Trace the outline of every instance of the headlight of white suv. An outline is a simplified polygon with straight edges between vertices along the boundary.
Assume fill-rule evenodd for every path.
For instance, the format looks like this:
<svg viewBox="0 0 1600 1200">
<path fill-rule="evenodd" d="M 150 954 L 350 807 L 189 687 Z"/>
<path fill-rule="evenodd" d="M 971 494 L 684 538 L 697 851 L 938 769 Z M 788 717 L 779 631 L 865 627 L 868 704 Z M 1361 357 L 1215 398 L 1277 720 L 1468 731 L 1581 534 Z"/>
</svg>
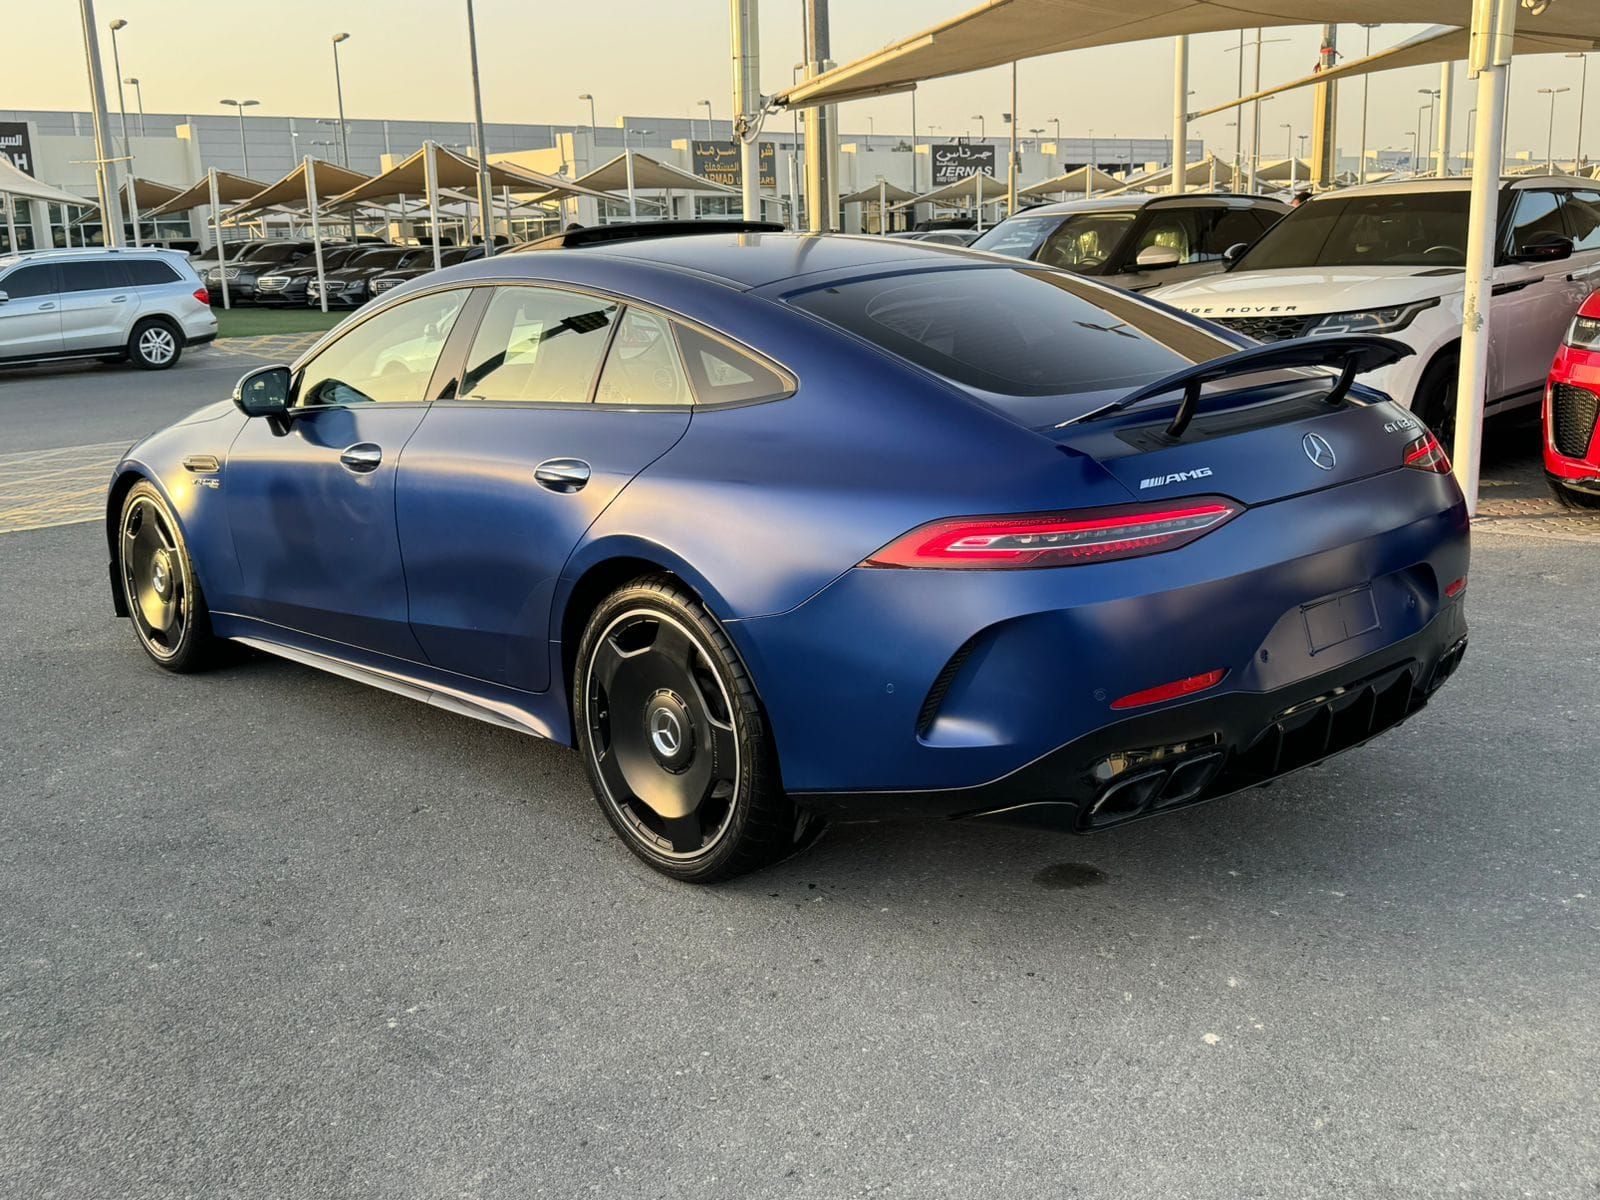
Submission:
<svg viewBox="0 0 1600 1200">
<path fill-rule="evenodd" d="M 1439 299 L 1435 298 L 1404 305 L 1328 315 L 1322 318 L 1308 330 L 1307 336 L 1357 334 L 1382 334 L 1400 331 L 1408 327 L 1419 313 L 1439 304 Z"/>
</svg>

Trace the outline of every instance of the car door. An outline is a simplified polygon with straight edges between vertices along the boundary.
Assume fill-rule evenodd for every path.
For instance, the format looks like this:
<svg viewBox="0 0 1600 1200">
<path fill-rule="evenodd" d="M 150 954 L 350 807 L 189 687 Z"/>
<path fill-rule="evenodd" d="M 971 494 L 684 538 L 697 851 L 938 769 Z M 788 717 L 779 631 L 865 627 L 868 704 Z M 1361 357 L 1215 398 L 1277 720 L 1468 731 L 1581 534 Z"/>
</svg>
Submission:
<svg viewBox="0 0 1600 1200">
<path fill-rule="evenodd" d="M 436 393 L 450 385 L 436 376 L 442 352 L 469 296 L 468 288 L 419 295 L 361 321 L 302 366 L 293 382 L 292 419 L 275 427 L 264 420 L 248 420 L 230 449 L 222 480 L 227 513 L 240 570 L 241 602 L 249 615 L 305 633 L 400 658 L 420 660 L 422 655 L 409 629 L 404 575 L 395 523 L 395 479 L 401 456 Z"/>
<path fill-rule="evenodd" d="M 1579 302 L 1577 281 L 1569 278 L 1576 266 L 1571 258 L 1550 262 L 1504 262 L 1495 269 L 1491 315 L 1491 355 L 1500 364 L 1500 378 L 1491 378 L 1491 400 L 1534 399 L 1542 389 L 1555 355 Z M 1512 193 L 1515 201 L 1505 247 L 1511 253 L 1545 236 L 1568 236 L 1559 192 L 1540 189 Z"/>
<path fill-rule="evenodd" d="M 0 305 L 0 358 L 25 358 L 59 353 L 62 349 L 60 299 L 56 267 L 53 263 L 24 264 L 0 278 L 0 291 L 7 297 Z"/>
<path fill-rule="evenodd" d="M 139 293 L 130 285 L 123 263 L 107 257 L 103 259 L 66 261 L 59 264 L 61 296 L 61 326 L 63 349 L 70 351 L 111 349 L 123 346 L 128 340 L 139 305 Z"/>
<path fill-rule="evenodd" d="M 457 399 L 434 404 L 406 451 L 397 492 L 397 521 L 406 568 L 412 628 L 429 661 L 442 669 L 526 691 L 548 688 L 551 598 L 564 565 L 589 526 L 632 479 L 684 435 L 691 417 L 691 391 L 666 317 L 583 292 L 539 285 L 509 285 L 495 289 L 467 354 Z"/>
</svg>

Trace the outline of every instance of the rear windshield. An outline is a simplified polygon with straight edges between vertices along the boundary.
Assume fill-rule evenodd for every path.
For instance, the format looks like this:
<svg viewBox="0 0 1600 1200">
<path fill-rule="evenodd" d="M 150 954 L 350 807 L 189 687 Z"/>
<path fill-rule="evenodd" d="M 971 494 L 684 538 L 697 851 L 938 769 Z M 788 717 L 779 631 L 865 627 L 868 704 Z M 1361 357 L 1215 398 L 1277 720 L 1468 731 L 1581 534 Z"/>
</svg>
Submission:
<svg viewBox="0 0 1600 1200">
<path fill-rule="evenodd" d="M 1346 266 L 1465 266 L 1470 194 L 1464 192 L 1375 194 L 1319 199 L 1302 205 L 1276 224 L 1236 263 L 1235 270 L 1259 270 Z"/>
<path fill-rule="evenodd" d="M 1183 368 L 1239 349 L 1235 344 L 1128 294 L 1098 287 L 1057 272 L 1036 269 L 997 267 L 959 270 L 937 270 L 843 283 L 792 295 L 790 302 L 915 364 L 982 393 L 1026 423 L 1042 422 L 1061 412 L 1061 405 L 1028 403 L 1028 398 L 1057 398 L 1130 390 Z"/>
</svg>

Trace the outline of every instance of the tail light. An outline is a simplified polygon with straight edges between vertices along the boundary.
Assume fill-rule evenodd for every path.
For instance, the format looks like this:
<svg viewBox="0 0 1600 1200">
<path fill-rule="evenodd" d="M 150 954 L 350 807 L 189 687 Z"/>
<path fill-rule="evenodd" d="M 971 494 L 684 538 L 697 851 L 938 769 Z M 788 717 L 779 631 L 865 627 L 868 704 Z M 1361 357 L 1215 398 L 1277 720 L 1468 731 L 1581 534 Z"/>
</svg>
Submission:
<svg viewBox="0 0 1600 1200">
<path fill-rule="evenodd" d="M 1463 576 L 1446 585 L 1444 592 L 1446 598 L 1453 599 L 1462 594 L 1466 589 L 1468 580 L 1466 576 Z"/>
<path fill-rule="evenodd" d="M 1114 710 L 1123 710 L 1185 697 L 1210 689 L 1222 681 L 1227 673 L 1224 668 L 1211 671 L 1127 695 L 1113 702 L 1110 707 Z"/>
<path fill-rule="evenodd" d="M 208 289 L 203 285 L 194 291 L 193 296 L 200 304 L 210 306 L 210 297 Z"/>
<path fill-rule="evenodd" d="M 1451 469 L 1451 461 L 1433 433 L 1429 432 L 1406 445 L 1402 464 L 1407 467 L 1438 474 L 1448 474 Z"/>
<path fill-rule="evenodd" d="M 1051 567 L 1130 558 L 1177 549 L 1220 527 L 1243 511 L 1243 506 L 1222 497 L 1197 497 L 1169 503 L 1126 505 L 1066 512 L 1003 516 L 981 516 L 941 519 L 916 528 L 882 548 L 859 565 L 866 567 L 981 569 Z"/>
<path fill-rule="evenodd" d="M 1600 350 L 1600 291 L 1590 295 L 1580 307 L 1570 327 L 1565 340 L 1565 344 L 1572 347 L 1588 350 Z"/>
</svg>

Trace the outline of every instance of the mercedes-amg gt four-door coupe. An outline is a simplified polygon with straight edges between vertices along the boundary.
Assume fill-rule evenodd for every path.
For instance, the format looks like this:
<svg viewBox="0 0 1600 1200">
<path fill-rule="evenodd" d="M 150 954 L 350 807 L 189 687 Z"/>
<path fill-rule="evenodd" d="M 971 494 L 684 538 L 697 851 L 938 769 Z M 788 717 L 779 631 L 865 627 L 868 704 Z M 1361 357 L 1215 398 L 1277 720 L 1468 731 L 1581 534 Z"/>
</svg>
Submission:
<svg viewBox="0 0 1600 1200">
<path fill-rule="evenodd" d="M 1465 649 L 1469 530 L 1464 502 L 1437 441 L 1416 417 L 1358 381 L 1408 352 L 1382 337 L 1323 337 L 1261 346 L 1175 310 L 1041 264 L 890 239 L 795 235 L 733 223 L 717 234 L 669 224 L 574 230 L 523 250 L 431 273 L 395 289 L 330 332 L 294 365 L 253 369 L 226 398 L 133 446 L 113 474 L 106 521 L 114 602 L 155 664 L 180 672 L 202 667 L 227 639 L 578 749 L 601 809 L 621 840 L 655 869 L 707 882 L 776 860 L 834 819 L 993 818 L 1092 831 L 1251 788 L 1355 746 L 1413 715 L 1454 671 Z"/>
</svg>

